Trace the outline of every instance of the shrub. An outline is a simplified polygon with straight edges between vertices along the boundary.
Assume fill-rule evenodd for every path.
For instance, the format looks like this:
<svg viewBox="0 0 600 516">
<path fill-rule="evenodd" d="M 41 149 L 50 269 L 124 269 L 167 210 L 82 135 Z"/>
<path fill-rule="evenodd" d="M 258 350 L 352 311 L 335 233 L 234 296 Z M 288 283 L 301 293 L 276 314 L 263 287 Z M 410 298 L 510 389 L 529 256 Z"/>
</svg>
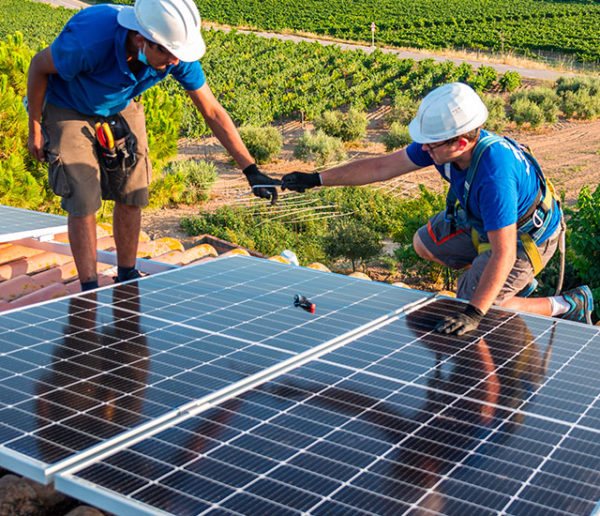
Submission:
<svg viewBox="0 0 600 516">
<path fill-rule="evenodd" d="M 555 123 L 558 118 L 559 108 L 559 98 L 555 90 L 547 87 L 538 87 L 531 90 L 525 90 L 516 92 L 511 95 L 510 100 L 512 106 L 519 101 L 526 100 L 534 104 L 539 107 L 543 115 L 543 122 L 550 124 Z M 534 117 L 537 122 L 537 113 Z M 531 127 L 537 127 L 533 123 Z"/>
<path fill-rule="evenodd" d="M 500 97 L 496 95 L 483 94 L 482 99 L 488 110 L 489 115 L 485 125 L 485 129 L 495 132 L 501 132 L 505 127 L 507 120 L 505 105 L 505 101 Z"/>
<path fill-rule="evenodd" d="M 330 232 L 324 239 L 324 247 L 326 253 L 330 259 L 343 258 L 350 260 L 354 271 L 356 270 L 356 265 L 374 257 L 380 253 L 382 247 L 379 234 L 375 231 L 367 226 L 353 219 L 337 221 L 332 224 Z"/>
<path fill-rule="evenodd" d="M 584 89 L 580 89 L 576 91 L 565 90 L 562 97 L 561 109 L 566 116 L 572 118 L 577 118 L 587 120 L 591 120 L 600 116 L 600 94 L 591 95 L 590 90 Z"/>
<path fill-rule="evenodd" d="M 333 137 L 326 134 L 322 130 L 318 130 L 314 133 L 309 131 L 305 131 L 294 149 L 294 156 L 298 159 L 305 161 L 309 161 L 314 160 L 319 167 L 328 164 L 345 160 L 347 156 L 343 143 L 339 138 Z"/>
<path fill-rule="evenodd" d="M 576 92 L 582 90 L 588 91 L 591 96 L 595 96 L 600 94 L 600 79 L 588 77 L 581 78 L 575 77 L 559 77 L 556 82 L 556 92 L 560 95 L 567 91 Z"/>
<path fill-rule="evenodd" d="M 390 152 L 396 149 L 405 147 L 412 142 L 407 126 L 403 125 L 398 122 L 393 122 L 391 125 L 388 133 L 382 136 L 382 140 L 386 147 L 386 151 Z"/>
<path fill-rule="evenodd" d="M 326 111 L 319 117 L 315 119 L 314 124 L 315 129 L 323 131 L 327 135 L 339 138 L 343 141 L 347 142 L 359 140 L 365 136 L 368 123 L 368 119 L 366 114 L 353 108 L 352 108 L 345 114 L 340 111 Z"/>
<path fill-rule="evenodd" d="M 281 151 L 283 143 L 283 139 L 280 132 L 274 127 L 268 126 L 262 127 L 246 126 L 239 129 L 239 133 L 243 141 L 251 155 L 255 159 L 257 164 L 263 164 L 268 162 Z"/>
<path fill-rule="evenodd" d="M 218 177 L 218 174 L 214 163 L 190 159 L 171 162 L 158 179 L 152 183 L 150 201 L 152 207 L 162 207 L 170 204 L 184 203 L 189 204 L 207 201 L 210 197 L 210 189 Z"/>
<path fill-rule="evenodd" d="M 387 118 L 389 123 L 397 122 L 402 125 L 407 125 L 415 117 L 418 110 L 418 103 L 416 102 L 403 92 L 398 92 L 394 98 L 392 109 Z"/>
<path fill-rule="evenodd" d="M 521 127 L 524 124 L 529 124 L 533 129 L 541 126 L 545 119 L 544 111 L 535 103 L 525 98 L 520 98 L 511 103 L 511 107 L 512 111 L 511 116 L 512 120 L 516 122 L 517 126 Z"/>
<path fill-rule="evenodd" d="M 521 86 L 522 82 L 521 76 L 516 72 L 512 71 L 508 71 L 498 80 L 499 84 L 503 91 L 514 91 L 517 87 Z"/>
<path fill-rule="evenodd" d="M 565 210 L 570 217 L 568 221 L 570 232 L 569 239 L 574 255 L 573 265 L 582 282 L 588 284 L 593 291 L 597 315 L 600 316 L 600 247 L 598 237 L 600 233 L 600 187 L 596 187 L 593 194 L 588 184 L 581 189 L 575 208 Z"/>
</svg>

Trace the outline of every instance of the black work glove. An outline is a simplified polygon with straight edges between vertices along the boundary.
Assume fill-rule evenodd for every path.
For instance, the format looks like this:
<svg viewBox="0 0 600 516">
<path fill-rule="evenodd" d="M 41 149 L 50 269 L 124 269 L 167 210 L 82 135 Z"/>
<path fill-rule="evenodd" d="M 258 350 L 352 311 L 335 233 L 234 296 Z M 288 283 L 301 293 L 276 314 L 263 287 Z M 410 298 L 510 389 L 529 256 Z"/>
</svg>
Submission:
<svg viewBox="0 0 600 516">
<path fill-rule="evenodd" d="M 450 316 L 446 316 L 436 325 L 435 330 L 440 333 L 445 334 L 451 334 L 459 336 L 476 329 L 484 315 L 482 311 L 476 307 L 470 304 L 467 304 L 463 311 Z"/>
<path fill-rule="evenodd" d="M 266 199 L 271 199 L 271 205 L 273 205 L 277 202 L 278 194 L 275 186 L 281 185 L 281 180 L 273 179 L 264 173 L 260 172 L 255 163 L 245 168 L 243 172 L 249 183 L 255 196 Z M 255 188 L 255 185 L 273 185 L 272 188 L 263 187 Z"/>
<path fill-rule="evenodd" d="M 310 173 L 294 172 L 284 175 L 282 178 L 282 190 L 288 189 L 302 193 L 307 189 L 322 185 L 320 175 L 317 173 Z"/>
</svg>

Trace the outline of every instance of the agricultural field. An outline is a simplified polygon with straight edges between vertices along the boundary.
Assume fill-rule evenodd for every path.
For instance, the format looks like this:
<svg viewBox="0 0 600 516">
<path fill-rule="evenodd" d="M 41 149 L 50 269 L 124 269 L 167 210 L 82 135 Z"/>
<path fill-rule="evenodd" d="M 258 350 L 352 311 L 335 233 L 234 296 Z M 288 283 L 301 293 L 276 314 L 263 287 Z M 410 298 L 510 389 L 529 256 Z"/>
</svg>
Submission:
<svg viewBox="0 0 600 516">
<path fill-rule="evenodd" d="M 351 40 L 371 42 L 370 24 L 376 22 L 376 43 L 385 45 L 434 49 L 457 48 L 503 52 L 510 51 L 530 56 L 551 52 L 569 55 L 576 61 L 596 63 L 600 60 L 600 3 L 591 0 L 569 1 L 520 0 L 328 0 L 204 0 L 196 2 L 204 19 L 234 26 L 244 26 L 273 31 L 289 29 Z"/>
</svg>

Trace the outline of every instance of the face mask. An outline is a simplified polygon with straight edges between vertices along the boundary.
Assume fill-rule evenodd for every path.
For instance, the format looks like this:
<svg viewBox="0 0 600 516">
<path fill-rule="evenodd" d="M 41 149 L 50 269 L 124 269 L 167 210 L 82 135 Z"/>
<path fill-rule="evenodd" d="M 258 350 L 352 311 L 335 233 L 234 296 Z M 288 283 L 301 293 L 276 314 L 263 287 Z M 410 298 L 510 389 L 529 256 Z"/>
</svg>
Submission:
<svg viewBox="0 0 600 516">
<path fill-rule="evenodd" d="M 138 61 L 147 66 L 148 66 L 148 62 L 145 53 L 145 49 L 146 45 L 144 42 L 144 46 L 143 49 L 139 49 L 138 51 L 138 55 L 137 57 Z"/>
</svg>

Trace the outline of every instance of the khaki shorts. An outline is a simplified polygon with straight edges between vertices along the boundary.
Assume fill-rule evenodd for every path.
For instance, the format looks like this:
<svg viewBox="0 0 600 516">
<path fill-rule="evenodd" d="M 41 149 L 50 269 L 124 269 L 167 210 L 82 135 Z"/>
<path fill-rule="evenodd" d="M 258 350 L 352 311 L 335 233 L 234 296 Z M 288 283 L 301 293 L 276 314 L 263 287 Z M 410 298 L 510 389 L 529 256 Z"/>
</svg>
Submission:
<svg viewBox="0 0 600 516">
<path fill-rule="evenodd" d="M 101 117 L 84 115 L 76 111 L 60 107 L 47 102 L 44 108 L 42 124 L 47 136 L 46 149 L 49 164 L 48 177 L 50 185 L 55 194 L 62 197 L 61 207 L 72 216 L 85 216 L 95 213 L 101 206 L 102 199 L 99 162 L 94 148 L 95 124 Z M 132 206 L 144 206 L 148 204 L 148 189 L 152 176 L 152 171 L 148 153 L 148 148 L 143 105 L 133 101 L 120 114 L 125 118 L 131 130 L 137 138 L 137 162 L 120 193 L 109 199 Z"/>
<path fill-rule="evenodd" d="M 462 226 L 452 232 L 451 224 L 445 220 L 445 213 L 441 212 L 431 218 L 426 226 L 422 226 L 418 231 L 418 235 L 425 246 L 436 258 L 451 268 L 460 269 L 470 266 L 458 280 L 457 297 L 470 300 L 481 278 L 483 271 L 491 256 L 491 250 L 478 254 L 472 239 L 471 226 Z M 531 283 L 534 277 L 534 268 L 522 248 L 518 248 L 516 261 L 509 275 L 496 300 L 496 305 L 516 295 Z M 538 247 L 544 267 L 557 249 L 560 232 L 559 227 L 555 233 Z"/>
</svg>

